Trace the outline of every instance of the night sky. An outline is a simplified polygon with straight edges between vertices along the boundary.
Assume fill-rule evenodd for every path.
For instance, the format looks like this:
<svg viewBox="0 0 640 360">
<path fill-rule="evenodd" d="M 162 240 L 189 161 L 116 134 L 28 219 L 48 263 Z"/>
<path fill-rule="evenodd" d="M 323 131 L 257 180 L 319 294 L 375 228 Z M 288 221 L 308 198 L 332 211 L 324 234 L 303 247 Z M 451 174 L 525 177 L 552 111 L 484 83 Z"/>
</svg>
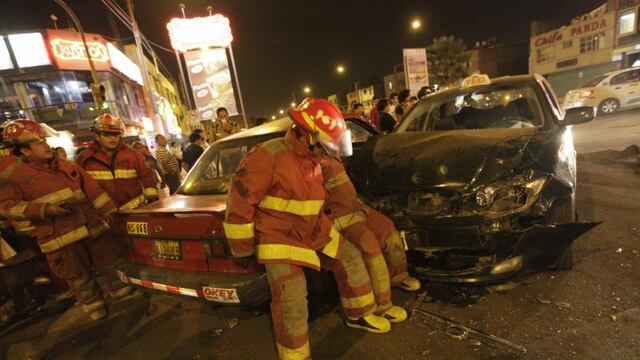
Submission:
<svg viewBox="0 0 640 360">
<path fill-rule="evenodd" d="M 187 16 L 206 16 L 206 5 L 213 5 L 215 13 L 222 13 L 230 18 L 234 39 L 234 52 L 247 113 L 251 116 L 270 115 L 290 103 L 294 90 L 300 100 L 303 85 L 312 87 L 312 95 L 324 97 L 346 87 L 348 82 L 359 79 L 362 85 L 368 85 L 374 76 L 391 73 L 394 65 L 402 64 L 402 47 L 425 47 L 433 37 L 452 34 L 463 39 L 468 46 L 473 46 L 475 42 L 494 37 L 506 43 L 529 42 L 530 21 L 538 19 L 550 20 L 559 19 L 568 22 L 570 18 L 587 12 L 602 4 L 605 0 L 493 0 L 476 1 L 446 0 L 413 1 L 353 0 L 296 1 L 290 0 L 185 0 Z M 51 0 L 4 0 L 0 15 L 0 31 L 4 32 L 53 27 L 49 14 L 57 14 L 59 27 L 66 27 L 67 19 L 62 10 Z M 134 0 L 136 16 L 142 31 L 149 39 L 170 48 L 166 24 L 172 17 L 180 16 L 178 1 L 156 0 Z M 106 9 L 99 0 L 66 0 L 76 12 L 86 31 L 113 36 L 107 21 Z M 157 53 L 178 78 L 174 54 L 157 49 Z M 410 21 L 415 17 L 422 19 L 423 28 L 415 33 L 410 30 Z M 334 71 L 338 63 L 345 65 L 346 71 L 341 77 Z M 121 38 L 127 38 L 132 35 L 121 26 Z M 124 0 L 116 1 L 124 8 Z"/>
</svg>

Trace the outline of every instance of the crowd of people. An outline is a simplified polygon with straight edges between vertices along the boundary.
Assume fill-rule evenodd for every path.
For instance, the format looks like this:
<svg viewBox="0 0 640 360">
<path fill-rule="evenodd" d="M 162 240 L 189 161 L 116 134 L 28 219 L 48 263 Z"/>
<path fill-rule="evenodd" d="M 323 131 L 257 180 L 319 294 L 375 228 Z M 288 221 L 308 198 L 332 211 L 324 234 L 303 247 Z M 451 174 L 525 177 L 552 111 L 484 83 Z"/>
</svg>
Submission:
<svg viewBox="0 0 640 360">
<path fill-rule="evenodd" d="M 425 86 L 418 91 L 417 96 L 411 96 L 409 89 L 404 89 L 397 93 L 391 93 L 388 99 L 378 96 L 374 96 L 372 100 L 372 107 L 369 113 L 365 114 L 364 106 L 358 102 L 354 102 L 351 106 L 351 113 L 365 119 L 376 129 L 382 133 L 387 133 L 393 130 L 410 108 L 414 105 L 421 99 L 434 92 L 431 87 Z"/>
</svg>

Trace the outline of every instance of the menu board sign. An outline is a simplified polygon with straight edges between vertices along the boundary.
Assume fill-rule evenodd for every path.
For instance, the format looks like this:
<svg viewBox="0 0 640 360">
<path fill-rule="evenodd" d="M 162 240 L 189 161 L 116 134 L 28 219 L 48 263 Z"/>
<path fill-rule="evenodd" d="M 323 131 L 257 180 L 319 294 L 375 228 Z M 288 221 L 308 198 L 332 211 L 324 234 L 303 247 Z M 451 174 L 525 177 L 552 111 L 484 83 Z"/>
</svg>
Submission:
<svg viewBox="0 0 640 360">
<path fill-rule="evenodd" d="M 216 49 L 198 50 L 194 50 L 184 53 L 186 65 L 197 110 L 200 114 L 200 120 L 214 119 L 216 117 L 215 110 L 219 107 L 225 107 L 230 115 L 234 115 L 238 113 L 235 99 L 235 95 L 231 79 L 226 53 L 224 48 L 214 48 Z"/>
</svg>

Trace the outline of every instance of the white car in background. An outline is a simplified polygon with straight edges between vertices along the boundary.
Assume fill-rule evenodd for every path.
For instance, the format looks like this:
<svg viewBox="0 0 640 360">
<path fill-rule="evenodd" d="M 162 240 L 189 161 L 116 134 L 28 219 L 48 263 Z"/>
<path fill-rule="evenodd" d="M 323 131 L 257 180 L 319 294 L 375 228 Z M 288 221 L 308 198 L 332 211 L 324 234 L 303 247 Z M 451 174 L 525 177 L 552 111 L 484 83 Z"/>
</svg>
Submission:
<svg viewBox="0 0 640 360">
<path fill-rule="evenodd" d="M 621 109 L 625 109 L 640 106 L 640 66 L 607 73 L 599 76 L 589 81 L 584 87 L 570 91 L 566 94 L 563 106 L 565 110 L 571 108 L 585 106 L 590 106 L 597 107 L 597 114 L 611 114 Z"/>
</svg>

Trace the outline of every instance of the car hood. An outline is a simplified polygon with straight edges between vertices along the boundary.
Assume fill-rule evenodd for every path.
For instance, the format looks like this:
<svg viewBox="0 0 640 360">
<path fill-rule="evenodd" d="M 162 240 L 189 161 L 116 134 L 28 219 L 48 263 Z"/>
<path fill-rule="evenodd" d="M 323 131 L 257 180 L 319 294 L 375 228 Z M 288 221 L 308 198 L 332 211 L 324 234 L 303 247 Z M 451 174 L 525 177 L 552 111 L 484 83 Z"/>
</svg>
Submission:
<svg viewBox="0 0 640 360">
<path fill-rule="evenodd" d="M 363 152 L 363 156 L 373 158 L 373 163 L 362 158 L 352 173 L 354 180 L 362 185 L 378 193 L 395 193 L 414 188 L 426 189 L 431 188 L 444 188 L 467 189 L 490 183 L 510 174 L 518 167 L 532 164 L 525 160 L 538 159 L 534 163 L 541 164 L 546 163 L 540 159 L 549 157 L 544 152 L 546 147 L 536 146 L 543 140 L 537 128 L 466 130 L 425 132 L 415 133 L 395 133 L 380 137 L 367 145 L 369 151 Z"/>
<path fill-rule="evenodd" d="M 226 208 L 226 195 L 191 195 L 174 194 L 174 195 L 163 198 L 150 204 L 137 209 L 128 210 L 124 212 L 133 214 L 140 213 L 191 213 L 214 212 L 224 212 Z"/>
</svg>

